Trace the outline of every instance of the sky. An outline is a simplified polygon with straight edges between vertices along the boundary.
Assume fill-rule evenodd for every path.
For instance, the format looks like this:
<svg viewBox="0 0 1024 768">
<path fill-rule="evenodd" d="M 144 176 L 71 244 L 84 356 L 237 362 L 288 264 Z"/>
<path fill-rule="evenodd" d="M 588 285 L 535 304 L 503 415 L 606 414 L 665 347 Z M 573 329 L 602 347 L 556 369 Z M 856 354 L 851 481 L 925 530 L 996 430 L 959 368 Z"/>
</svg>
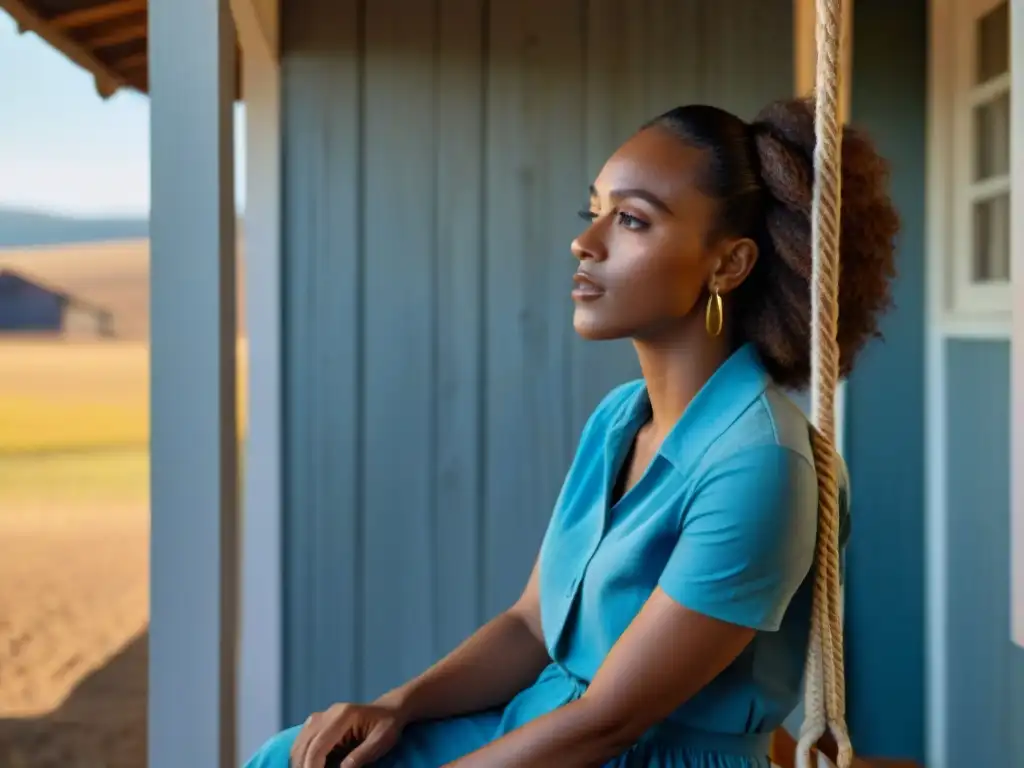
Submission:
<svg viewBox="0 0 1024 768">
<path fill-rule="evenodd" d="M 123 91 L 106 100 L 99 98 L 91 76 L 30 32 L 20 36 L 12 19 L 0 10 L 0 207 L 15 207 L 75 216 L 147 216 L 149 208 L 149 100 L 139 93 Z M 236 111 L 236 150 L 242 154 L 243 115 Z M 242 163 L 236 161 L 239 206 L 243 202 Z"/>
</svg>

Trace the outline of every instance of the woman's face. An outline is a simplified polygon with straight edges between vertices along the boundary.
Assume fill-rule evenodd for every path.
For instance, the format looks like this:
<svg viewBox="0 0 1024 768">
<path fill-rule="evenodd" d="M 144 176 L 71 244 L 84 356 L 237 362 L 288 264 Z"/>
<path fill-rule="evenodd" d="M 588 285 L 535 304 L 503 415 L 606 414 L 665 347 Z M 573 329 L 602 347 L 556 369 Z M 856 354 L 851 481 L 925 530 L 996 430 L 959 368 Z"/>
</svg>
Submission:
<svg viewBox="0 0 1024 768">
<path fill-rule="evenodd" d="M 698 318 L 703 326 L 704 305 L 694 308 L 711 283 L 724 251 L 718 244 L 708 247 L 708 236 L 716 211 L 716 202 L 699 191 L 694 181 L 703 168 L 701 152 L 662 129 L 654 126 L 637 133 L 617 150 L 604 166 L 591 189 L 588 227 L 572 242 L 572 252 L 579 261 L 573 293 L 575 330 L 586 339 L 659 338 Z"/>
</svg>

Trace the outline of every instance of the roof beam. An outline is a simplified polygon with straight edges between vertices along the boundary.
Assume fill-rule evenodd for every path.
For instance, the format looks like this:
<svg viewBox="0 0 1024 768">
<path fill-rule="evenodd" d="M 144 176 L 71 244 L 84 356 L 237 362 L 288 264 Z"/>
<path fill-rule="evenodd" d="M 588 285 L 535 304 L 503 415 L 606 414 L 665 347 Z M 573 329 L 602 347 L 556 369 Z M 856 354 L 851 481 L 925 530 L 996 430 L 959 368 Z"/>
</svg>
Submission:
<svg viewBox="0 0 1024 768">
<path fill-rule="evenodd" d="M 86 47 L 48 19 L 42 17 L 21 0 L 0 0 L 0 7 L 12 17 L 18 26 L 20 32 L 32 32 L 47 42 L 73 62 L 93 75 L 97 91 L 102 98 L 108 98 L 119 89 L 127 84 L 119 75 L 99 59 Z M 145 6 L 145 0 L 141 0 L 140 4 Z"/>
<path fill-rule="evenodd" d="M 120 71 L 127 73 L 143 68 L 147 68 L 148 58 L 146 53 L 141 52 L 132 54 L 123 58 L 116 60 L 115 65 Z"/>
<path fill-rule="evenodd" d="M 127 24 L 100 35 L 86 39 L 86 44 L 94 49 L 101 49 L 146 38 L 148 34 L 148 26 L 146 21 L 131 24 Z"/>
<path fill-rule="evenodd" d="M 64 30 L 77 29 L 116 19 L 129 14 L 147 10 L 147 0 L 111 0 L 111 1 L 79 9 L 55 16 L 50 21 L 56 28 Z"/>
</svg>

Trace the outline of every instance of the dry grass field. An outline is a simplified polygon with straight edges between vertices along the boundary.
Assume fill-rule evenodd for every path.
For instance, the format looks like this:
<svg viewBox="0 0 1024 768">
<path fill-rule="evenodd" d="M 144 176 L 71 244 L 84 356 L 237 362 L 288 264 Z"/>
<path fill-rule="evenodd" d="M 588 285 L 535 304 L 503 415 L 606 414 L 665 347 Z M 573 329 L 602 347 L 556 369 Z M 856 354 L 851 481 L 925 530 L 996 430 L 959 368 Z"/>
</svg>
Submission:
<svg viewBox="0 0 1024 768">
<path fill-rule="evenodd" d="M 0 268 L 10 268 L 113 311 L 118 337 L 115 341 L 0 337 L 0 553 L 0 704 L 0 766 L 7 768 L 140 768 L 145 765 L 149 524 L 148 487 L 148 249 L 139 242 L 94 245 L 34 252 L 0 252 Z M 240 345 L 240 383 L 245 377 L 245 344 Z"/>
</svg>

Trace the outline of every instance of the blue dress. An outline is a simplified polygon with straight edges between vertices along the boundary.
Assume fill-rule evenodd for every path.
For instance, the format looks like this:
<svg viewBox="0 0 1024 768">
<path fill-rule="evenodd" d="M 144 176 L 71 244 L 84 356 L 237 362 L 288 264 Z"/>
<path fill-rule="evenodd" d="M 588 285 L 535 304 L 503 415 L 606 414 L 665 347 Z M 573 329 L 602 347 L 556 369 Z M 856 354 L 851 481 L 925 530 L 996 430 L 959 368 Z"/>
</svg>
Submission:
<svg viewBox="0 0 1024 768">
<path fill-rule="evenodd" d="M 727 669 L 610 765 L 623 768 L 767 768 L 770 735 L 798 704 L 810 619 L 810 578 L 817 525 L 817 487 L 806 417 L 769 378 L 754 348 L 747 344 L 732 355 L 697 394 L 638 483 L 612 505 L 611 493 L 638 429 L 650 418 L 650 405 L 642 379 L 622 385 L 607 395 L 588 420 L 540 549 L 539 574 L 542 626 L 552 662 L 536 681 L 500 710 L 408 726 L 399 745 L 377 764 L 380 768 L 437 768 L 580 696 L 611 648 L 657 586 L 689 609 L 758 630 L 753 641 Z M 288 768 L 289 749 L 299 730 L 297 726 L 273 737 L 247 762 L 247 768 Z M 843 514 L 845 520 L 847 492 L 844 469 Z"/>
</svg>

